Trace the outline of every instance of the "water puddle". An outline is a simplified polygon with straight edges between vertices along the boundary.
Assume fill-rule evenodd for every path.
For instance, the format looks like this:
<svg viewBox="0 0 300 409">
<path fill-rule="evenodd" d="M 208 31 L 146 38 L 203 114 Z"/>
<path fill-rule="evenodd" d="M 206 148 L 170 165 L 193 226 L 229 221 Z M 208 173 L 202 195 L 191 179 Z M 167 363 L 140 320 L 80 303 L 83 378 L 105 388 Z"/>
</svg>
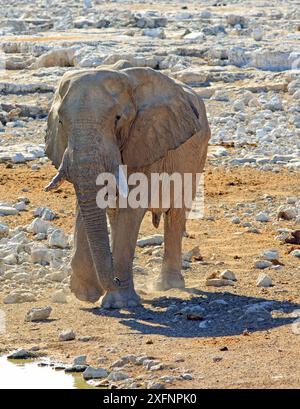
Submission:
<svg viewBox="0 0 300 409">
<path fill-rule="evenodd" d="M 9 360 L 5 357 L 0 357 L 0 389 L 95 389 L 83 380 L 81 373 L 67 374 L 62 370 L 56 370 L 50 366 L 38 366 L 39 361 L 35 360 Z"/>
</svg>

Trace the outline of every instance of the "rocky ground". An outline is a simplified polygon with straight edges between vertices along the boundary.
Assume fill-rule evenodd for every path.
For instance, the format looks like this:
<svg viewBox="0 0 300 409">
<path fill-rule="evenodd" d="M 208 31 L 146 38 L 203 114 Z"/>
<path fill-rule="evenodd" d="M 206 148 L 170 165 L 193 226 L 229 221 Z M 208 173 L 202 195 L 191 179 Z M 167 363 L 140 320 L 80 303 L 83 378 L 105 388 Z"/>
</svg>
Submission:
<svg viewBox="0 0 300 409">
<path fill-rule="evenodd" d="M 0 351 L 4 354 L 23 347 L 31 354 L 47 356 L 82 371 L 87 381 L 112 387 L 177 387 L 298 388 L 300 384 L 299 347 L 300 287 L 300 195 L 299 180 L 300 158 L 300 8 L 296 1 L 255 2 L 247 1 L 158 2 L 94 1 L 28 1 L 25 5 L 16 0 L 0 10 L 0 310 L 6 325 L 0 325 Z M 186 291 L 172 290 L 162 294 L 152 290 L 152 282 L 160 267 L 163 244 L 161 230 L 154 229 L 147 215 L 141 228 L 139 245 L 137 249 L 134 269 L 137 289 L 143 300 L 143 307 L 133 311 L 108 311 L 77 301 L 69 292 L 70 261 L 74 215 L 74 197 L 71 184 L 53 193 L 44 193 L 43 189 L 55 171 L 44 156 L 44 136 L 47 112 L 60 77 L 65 71 L 118 63 L 125 58 L 131 66 L 148 66 L 162 71 L 196 89 L 204 98 L 212 131 L 209 159 L 205 172 L 205 214 L 203 220 L 190 220 L 187 225 L 188 236 L 184 238 L 183 268 L 187 286 Z"/>
</svg>

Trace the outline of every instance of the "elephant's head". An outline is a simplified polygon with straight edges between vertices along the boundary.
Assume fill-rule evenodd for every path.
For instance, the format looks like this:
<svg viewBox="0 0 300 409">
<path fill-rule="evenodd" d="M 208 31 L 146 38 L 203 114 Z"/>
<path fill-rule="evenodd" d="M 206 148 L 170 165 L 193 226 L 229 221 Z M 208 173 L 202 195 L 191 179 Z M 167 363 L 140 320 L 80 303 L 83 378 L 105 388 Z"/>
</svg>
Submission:
<svg viewBox="0 0 300 409">
<path fill-rule="evenodd" d="M 94 264 L 101 286 L 107 291 L 119 285 L 127 286 L 126 282 L 122 283 L 114 279 L 113 264 L 110 250 L 105 210 L 99 209 L 96 204 L 96 196 L 97 192 L 96 179 L 100 172 L 115 173 L 121 163 L 133 168 L 140 169 L 164 157 L 170 149 L 174 149 L 194 134 L 202 130 L 204 135 L 207 126 L 206 117 L 202 115 L 202 106 L 195 94 L 186 91 L 183 87 L 164 75 L 149 69 L 133 69 L 120 71 L 104 70 L 91 70 L 68 74 L 64 76 L 55 95 L 49 115 L 46 142 L 46 154 L 58 169 L 58 173 L 47 188 L 55 187 L 65 178 L 74 185 L 79 207 L 84 224 Z"/>
</svg>

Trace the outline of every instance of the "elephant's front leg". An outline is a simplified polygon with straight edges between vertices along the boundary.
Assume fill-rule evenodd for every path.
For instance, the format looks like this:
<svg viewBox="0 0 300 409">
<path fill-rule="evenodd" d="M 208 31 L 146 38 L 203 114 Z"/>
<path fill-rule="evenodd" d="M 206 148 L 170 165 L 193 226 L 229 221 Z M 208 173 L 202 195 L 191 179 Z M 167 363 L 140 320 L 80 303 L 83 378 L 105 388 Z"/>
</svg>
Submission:
<svg viewBox="0 0 300 409">
<path fill-rule="evenodd" d="M 103 293 L 103 291 L 98 281 L 85 231 L 82 219 L 78 207 L 76 209 L 76 218 L 74 236 L 74 251 L 71 263 L 72 269 L 71 282 L 70 284 L 71 290 L 77 298 L 83 301 L 96 302 Z"/>
<path fill-rule="evenodd" d="M 120 283 L 126 282 L 126 287 L 107 292 L 101 299 L 101 306 L 105 308 L 121 308 L 132 307 L 140 304 L 140 299 L 134 289 L 132 269 L 133 261 L 138 234 L 141 222 L 145 213 L 146 209 L 134 209 L 129 208 L 125 209 L 118 209 L 112 213 L 108 213 L 110 221 L 112 238 L 112 251 L 115 276 L 120 280 Z"/>
<path fill-rule="evenodd" d="M 182 248 L 182 238 L 185 227 L 185 209 L 169 209 L 169 211 L 164 214 L 164 255 L 161 273 L 154 285 L 154 289 L 161 291 L 167 290 L 173 288 L 184 288 L 185 284 L 183 275 L 181 274 L 182 260 L 182 256 L 181 252 Z"/>
</svg>

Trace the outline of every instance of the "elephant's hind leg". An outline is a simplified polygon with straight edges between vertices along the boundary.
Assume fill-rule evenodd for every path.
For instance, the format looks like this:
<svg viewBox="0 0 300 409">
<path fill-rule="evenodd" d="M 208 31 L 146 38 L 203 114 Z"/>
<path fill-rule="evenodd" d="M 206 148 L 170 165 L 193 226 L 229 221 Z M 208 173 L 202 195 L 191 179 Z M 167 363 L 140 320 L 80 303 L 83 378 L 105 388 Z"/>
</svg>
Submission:
<svg viewBox="0 0 300 409">
<path fill-rule="evenodd" d="M 185 227 L 185 209 L 174 209 L 170 208 L 164 215 L 164 255 L 161 273 L 154 285 L 154 289 L 162 291 L 174 288 L 185 288 L 184 276 L 181 274 L 182 260 L 181 250 L 182 246 L 182 237 Z"/>
<path fill-rule="evenodd" d="M 98 281 L 89 247 L 82 219 L 78 207 L 76 210 L 76 219 L 74 235 L 74 251 L 71 263 L 72 268 L 71 283 L 71 290 L 77 298 L 83 301 L 96 302 L 103 293 L 103 291 Z"/>
</svg>

